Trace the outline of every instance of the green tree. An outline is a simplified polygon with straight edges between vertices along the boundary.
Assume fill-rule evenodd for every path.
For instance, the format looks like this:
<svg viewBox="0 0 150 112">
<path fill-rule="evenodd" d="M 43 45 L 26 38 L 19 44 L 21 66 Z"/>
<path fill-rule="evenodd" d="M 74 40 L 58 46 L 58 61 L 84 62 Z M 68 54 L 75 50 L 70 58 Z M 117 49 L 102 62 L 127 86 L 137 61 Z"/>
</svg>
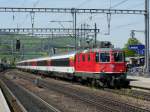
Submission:
<svg viewBox="0 0 150 112">
<path fill-rule="evenodd" d="M 129 45 L 138 45 L 142 43 L 136 38 L 129 38 L 127 42 L 124 47 L 125 53 L 127 57 L 132 57 L 137 55 L 137 53 L 135 51 L 131 50 L 128 49 Z"/>
</svg>

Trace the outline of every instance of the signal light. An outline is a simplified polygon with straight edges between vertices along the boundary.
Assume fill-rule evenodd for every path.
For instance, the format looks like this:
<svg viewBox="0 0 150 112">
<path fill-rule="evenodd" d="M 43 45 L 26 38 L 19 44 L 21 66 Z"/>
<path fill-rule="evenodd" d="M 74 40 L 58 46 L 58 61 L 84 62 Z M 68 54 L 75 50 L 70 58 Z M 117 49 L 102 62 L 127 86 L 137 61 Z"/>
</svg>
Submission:
<svg viewBox="0 0 150 112">
<path fill-rule="evenodd" d="M 20 51 L 18 50 L 20 50 L 20 44 L 21 46 L 20 41 L 21 40 L 16 40 L 16 50 Z"/>
</svg>

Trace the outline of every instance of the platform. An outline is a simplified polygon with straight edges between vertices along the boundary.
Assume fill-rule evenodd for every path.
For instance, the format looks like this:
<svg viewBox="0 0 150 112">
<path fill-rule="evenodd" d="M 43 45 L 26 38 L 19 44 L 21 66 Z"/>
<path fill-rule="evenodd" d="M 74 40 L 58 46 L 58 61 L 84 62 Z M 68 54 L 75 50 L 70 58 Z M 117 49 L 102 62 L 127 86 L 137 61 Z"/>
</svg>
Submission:
<svg viewBox="0 0 150 112">
<path fill-rule="evenodd" d="M 150 78 L 147 78 L 139 76 L 127 76 L 127 79 L 131 80 L 130 81 L 130 85 L 133 86 L 141 88 L 150 89 Z"/>
<path fill-rule="evenodd" d="M 0 112 L 11 112 L 8 105 L 2 92 L 0 88 L 0 103 L 1 101 L 0 106 Z"/>
</svg>

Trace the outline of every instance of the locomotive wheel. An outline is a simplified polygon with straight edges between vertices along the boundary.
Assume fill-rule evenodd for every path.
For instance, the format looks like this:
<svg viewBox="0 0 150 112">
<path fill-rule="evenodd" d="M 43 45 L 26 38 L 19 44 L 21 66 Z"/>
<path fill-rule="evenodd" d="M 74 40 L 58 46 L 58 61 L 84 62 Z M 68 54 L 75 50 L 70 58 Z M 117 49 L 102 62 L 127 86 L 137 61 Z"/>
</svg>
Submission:
<svg viewBox="0 0 150 112">
<path fill-rule="evenodd" d="M 99 88 L 100 86 L 99 82 L 100 83 L 99 79 L 98 81 L 97 79 L 95 82 L 95 87 Z"/>
<path fill-rule="evenodd" d="M 129 85 L 130 82 L 127 80 L 123 80 L 122 83 L 123 81 L 122 87 L 127 88 L 131 87 Z"/>
<path fill-rule="evenodd" d="M 95 79 L 91 79 L 91 85 L 93 88 L 96 84 Z"/>
<path fill-rule="evenodd" d="M 98 80 L 97 83 L 97 87 L 104 88 L 105 87 L 105 83 L 103 82 Z"/>
<path fill-rule="evenodd" d="M 116 81 L 115 87 L 118 89 L 122 88 L 121 87 L 121 83 L 119 79 L 117 80 Z"/>
<path fill-rule="evenodd" d="M 113 78 L 111 79 L 109 87 L 112 88 L 118 88 L 119 89 L 121 85 L 120 84 L 120 79 L 116 79 L 115 77 L 111 77 Z"/>
</svg>

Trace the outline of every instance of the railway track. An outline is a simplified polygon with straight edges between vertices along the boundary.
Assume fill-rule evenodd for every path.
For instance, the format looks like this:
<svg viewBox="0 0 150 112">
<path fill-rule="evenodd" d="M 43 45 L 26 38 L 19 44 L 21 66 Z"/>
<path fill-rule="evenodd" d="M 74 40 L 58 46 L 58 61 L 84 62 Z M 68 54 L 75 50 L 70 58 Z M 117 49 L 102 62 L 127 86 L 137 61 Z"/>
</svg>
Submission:
<svg viewBox="0 0 150 112">
<path fill-rule="evenodd" d="M 127 89 L 122 89 L 116 90 L 118 89 L 112 89 L 104 88 L 101 90 L 108 92 L 115 93 L 115 94 L 127 96 L 132 97 L 138 99 L 145 100 L 146 101 L 150 101 L 150 93 L 142 91 L 136 90 L 132 90 L 132 88 L 143 89 L 143 90 L 146 88 L 141 88 L 137 87 L 133 86 L 135 87 L 131 86 L 131 89 L 125 88 Z"/>
<path fill-rule="evenodd" d="M 24 107 L 20 102 L 17 97 L 14 96 L 14 95 L 10 90 L 4 83 L 0 78 L 0 86 L 2 91 L 9 106 L 10 111 L 15 112 L 27 112 L 27 111 Z"/>
<path fill-rule="evenodd" d="M 8 79 L 4 77 L 1 77 L 1 79 L 10 90 L 18 99 L 24 107 L 26 110 L 26 112 L 28 111 L 31 112 L 62 112 L 60 111 L 49 104 L 43 100 L 39 97 L 34 94 L 21 86 L 17 85 Z M 21 111 L 16 111 L 19 112 Z"/>
<path fill-rule="evenodd" d="M 91 104 L 97 106 L 97 108 L 100 108 L 102 112 L 103 111 L 120 112 L 150 112 L 150 110 L 149 110 L 136 106 L 126 103 L 121 102 L 113 99 L 107 98 L 107 96 L 103 96 L 99 97 L 101 96 L 98 97 L 92 94 L 86 93 L 80 91 L 76 89 L 70 88 L 70 87 L 57 84 L 56 83 L 54 84 L 50 82 L 48 82 L 44 80 L 40 80 L 39 83 L 42 87 L 48 88 L 48 89 L 57 91 L 66 95 L 68 95 L 74 98 L 77 98 L 83 101 Z M 21 74 L 20 78 L 21 78 L 32 81 L 33 83 L 33 79 L 34 80 L 36 79 L 30 76 L 29 78 L 29 75 Z"/>
<path fill-rule="evenodd" d="M 74 96 L 72 97 L 77 97 L 81 99 L 82 100 L 94 103 L 95 105 L 100 106 L 99 104 L 102 103 L 100 104 L 105 104 L 105 106 L 103 105 L 106 111 L 106 104 L 108 108 L 109 106 L 111 110 L 111 111 L 116 112 L 150 112 L 149 110 L 143 109 L 136 106 L 121 102 L 113 99 L 113 98 L 111 99 L 104 96 L 100 97 L 101 96 L 97 97 L 93 95 L 95 94 L 90 94 L 84 93 L 76 89 L 74 89 L 66 87 L 65 88 L 59 85 L 53 84 L 52 86 L 52 83 L 48 83 L 44 81 L 39 82 L 42 84 L 40 85 L 45 85 L 43 86 L 51 89 L 55 89 L 56 90 L 57 88 L 57 91 L 62 92 L 66 94 L 67 94 L 69 93 L 65 91 L 70 91 L 72 92 L 68 94 Z M 51 86 L 51 87 L 49 86 L 50 84 Z M 64 90 L 62 91 L 59 90 Z M 54 87 L 56 88 L 53 88 Z"/>
<path fill-rule="evenodd" d="M 51 86 L 49 86 L 49 83 L 45 83 L 45 81 L 41 81 L 41 79 L 38 85 L 38 86 L 42 86 L 40 87 L 45 88 L 51 90 L 58 91 L 56 92 L 61 93 L 72 98 L 72 99 L 79 100 L 83 102 L 94 106 L 100 111 L 97 112 L 120 112 L 122 111 L 118 111 L 118 110 L 105 105 L 106 104 L 104 104 L 100 102 L 96 102 L 93 100 L 91 100 L 85 97 L 78 95 L 80 94 L 74 94 L 76 93 L 68 94 L 70 93 L 68 89 L 67 91 L 66 89 L 61 87 L 61 88 L 58 86 L 54 84 Z M 21 74 L 16 74 L 18 78 L 23 78 L 21 79 L 27 80 L 31 82 L 35 82 L 36 78 L 31 77 L 27 77 L 23 74 L 19 75 Z"/>
<path fill-rule="evenodd" d="M 150 93 L 137 90 L 128 89 L 124 89 L 116 90 L 105 88 L 106 89 L 102 89 L 107 92 L 111 92 L 117 94 L 131 97 L 143 100 L 148 101 L 150 101 Z"/>
<path fill-rule="evenodd" d="M 53 90 L 63 94 L 67 96 L 69 96 L 75 99 L 77 98 L 78 99 L 86 103 L 89 103 L 91 105 L 96 106 L 96 108 L 97 108 L 102 112 L 122 112 L 118 110 L 109 106 L 105 105 L 105 103 L 101 101 L 101 102 L 94 101 L 96 100 L 94 98 L 94 100 L 90 98 L 88 98 L 90 97 L 84 94 L 78 93 L 77 92 L 79 91 L 74 91 L 70 90 L 67 88 L 62 87 L 54 84 L 52 86 L 52 83 L 50 87 L 49 84 L 51 83 L 45 83 L 45 81 L 40 81 L 40 85 L 43 87 L 45 87 L 51 90 Z"/>
</svg>

